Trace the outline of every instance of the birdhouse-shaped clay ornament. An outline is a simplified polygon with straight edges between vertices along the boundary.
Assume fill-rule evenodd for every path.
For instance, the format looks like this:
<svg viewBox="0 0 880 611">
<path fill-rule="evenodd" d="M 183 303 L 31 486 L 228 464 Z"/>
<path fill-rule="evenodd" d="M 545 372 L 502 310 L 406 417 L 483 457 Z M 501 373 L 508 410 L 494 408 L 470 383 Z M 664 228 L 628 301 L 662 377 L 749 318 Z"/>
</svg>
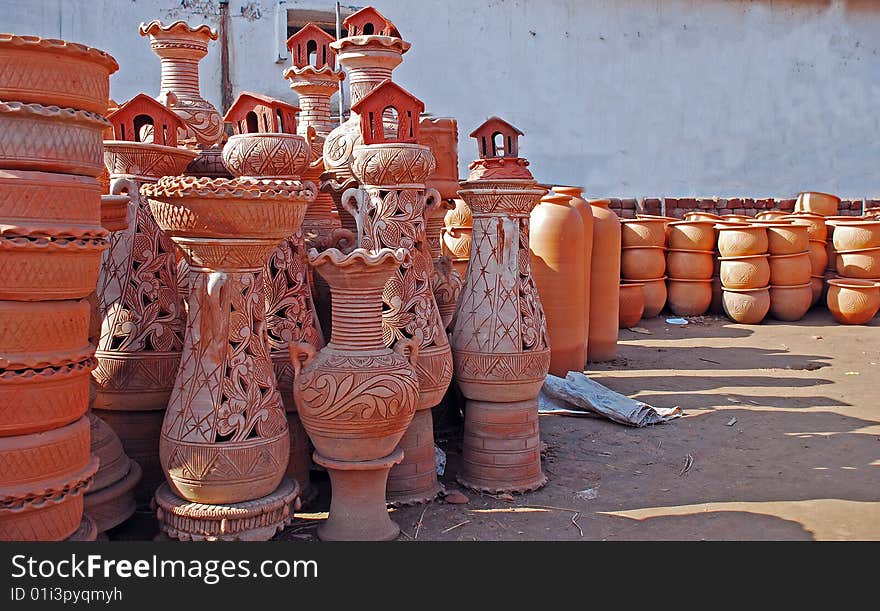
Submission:
<svg viewBox="0 0 880 611">
<path fill-rule="evenodd" d="M 477 140 L 480 158 L 503 157 L 519 157 L 518 137 L 524 135 L 520 130 L 496 116 L 492 116 L 469 135 Z"/>
<path fill-rule="evenodd" d="M 391 21 L 386 18 L 377 10 L 373 6 L 368 6 L 347 17 L 343 22 L 343 26 L 347 31 L 349 37 L 368 35 L 372 35 L 394 37 L 400 37 L 400 33 Z"/>
<path fill-rule="evenodd" d="M 360 126 L 364 145 L 387 143 L 418 143 L 419 115 L 424 109 L 424 103 L 413 95 L 389 79 L 387 79 L 352 106 L 351 110 L 360 116 Z"/>
<path fill-rule="evenodd" d="M 178 130 L 185 128 L 184 123 L 176 113 L 146 94 L 141 93 L 123 104 L 108 114 L 107 119 L 112 124 L 114 140 L 127 141 L 176 147 Z"/>
<path fill-rule="evenodd" d="M 291 56 L 293 67 L 301 69 L 310 66 L 318 70 L 327 67 L 334 71 L 336 67 L 336 53 L 329 45 L 336 39 L 315 24 L 310 22 L 288 39 L 286 44 Z"/>
<path fill-rule="evenodd" d="M 300 108 L 279 100 L 266 96 L 249 92 L 241 92 L 227 112 L 223 122 L 232 123 L 234 134 L 277 133 L 296 134 L 296 114 Z"/>
</svg>

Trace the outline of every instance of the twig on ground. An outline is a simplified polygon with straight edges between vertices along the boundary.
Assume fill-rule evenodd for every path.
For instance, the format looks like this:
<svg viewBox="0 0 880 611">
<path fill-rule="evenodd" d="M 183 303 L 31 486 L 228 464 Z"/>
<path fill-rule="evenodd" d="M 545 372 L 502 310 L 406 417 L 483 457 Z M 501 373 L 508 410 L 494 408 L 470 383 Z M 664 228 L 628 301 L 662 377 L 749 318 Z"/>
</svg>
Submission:
<svg viewBox="0 0 880 611">
<path fill-rule="evenodd" d="M 694 462 L 693 456 L 689 452 L 684 459 L 684 465 L 678 476 L 681 476 L 689 472 Z"/>
<path fill-rule="evenodd" d="M 419 532 L 422 525 L 423 518 L 427 509 L 429 505 L 427 503 L 422 511 L 416 526 L 414 534 L 414 539 L 418 539 Z"/>
<path fill-rule="evenodd" d="M 462 522 L 461 522 L 442 531 L 441 530 L 441 534 L 444 534 L 449 532 L 457 528 L 467 524 L 471 522 L 470 520 L 466 520 Z"/>
<path fill-rule="evenodd" d="M 710 363 L 718 365 L 722 364 L 721 363 L 713 360 L 704 358 L 703 357 L 699 357 L 698 356 L 699 360 Z"/>
<path fill-rule="evenodd" d="M 577 521 L 577 519 L 579 516 L 579 512 L 575 512 L 571 518 L 571 524 L 575 526 L 578 530 L 580 535 L 580 537 L 584 537 L 583 532 Z"/>
</svg>

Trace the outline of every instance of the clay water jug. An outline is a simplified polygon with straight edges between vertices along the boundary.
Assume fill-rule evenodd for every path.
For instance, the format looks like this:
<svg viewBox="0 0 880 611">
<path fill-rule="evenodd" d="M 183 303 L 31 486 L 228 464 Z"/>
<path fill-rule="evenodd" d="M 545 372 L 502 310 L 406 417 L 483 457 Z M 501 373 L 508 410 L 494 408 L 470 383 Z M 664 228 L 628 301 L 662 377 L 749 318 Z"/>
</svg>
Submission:
<svg viewBox="0 0 880 611">
<path fill-rule="evenodd" d="M 616 356 L 618 329 L 621 241 L 621 230 L 620 221 L 616 214 L 610 210 L 610 200 L 589 200 L 593 215 L 593 241 L 590 282 L 590 311 L 588 353 L 588 359 L 593 362 L 612 360 Z"/>
<path fill-rule="evenodd" d="M 584 339 L 585 351 L 588 351 L 589 327 L 589 312 L 593 239 L 593 217 L 591 207 L 582 196 L 582 188 L 574 186 L 555 186 L 551 188 L 555 194 L 571 196 L 570 204 L 580 215 L 583 222 L 584 234 L 584 245 L 583 250 L 586 263 L 584 267 L 585 271 L 585 280 L 584 284 L 585 294 L 584 327 Z"/>
</svg>

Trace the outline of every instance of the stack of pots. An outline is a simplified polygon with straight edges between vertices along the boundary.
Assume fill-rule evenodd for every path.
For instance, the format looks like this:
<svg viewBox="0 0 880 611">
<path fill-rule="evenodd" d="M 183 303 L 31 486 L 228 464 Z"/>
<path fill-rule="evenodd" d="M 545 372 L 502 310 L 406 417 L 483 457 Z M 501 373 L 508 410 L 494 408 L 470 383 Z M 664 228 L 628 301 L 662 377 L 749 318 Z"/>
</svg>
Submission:
<svg viewBox="0 0 880 611">
<path fill-rule="evenodd" d="M 880 302 L 874 298 L 875 287 L 880 279 L 880 221 L 855 219 L 846 221 L 835 220 L 829 223 L 833 228 L 833 246 L 836 253 L 835 262 L 838 279 L 828 279 L 829 288 L 827 298 L 828 307 L 837 320 L 845 324 L 864 324 L 876 315 Z"/>
<path fill-rule="evenodd" d="M 83 515 L 83 496 L 93 482 L 99 459 L 90 455 L 90 427 L 88 417 L 90 371 L 95 367 L 94 346 L 89 342 L 90 305 L 86 298 L 95 290 L 102 253 L 108 246 L 107 233 L 101 225 L 101 190 L 97 178 L 103 169 L 102 133 L 110 124 L 101 116 L 108 109 L 109 75 L 119 68 L 114 58 L 99 50 L 59 40 L 0 34 L 0 187 L 0 540 L 93 540 L 98 535 L 93 521 Z"/>
<path fill-rule="evenodd" d="M 668 297 L 669 309 L 678 316 L 698 316 L 706 313 L 712 302 L 712 279 L 715 268 L 715 222 L 711 220 L 696 220 L 675 222 L 669 225 L 667 239 L 668 248 L 666 261 Z"/>
<path fill-rule="evenodd" d="M 808 249 L 811 266 L 811 273 L 812 303 L 816 304 L 823 296 L 825 276 L 829 272 L 828 267 L 834 265 L 834 260 L 829 258 L 828 251 L 828 228 L 825 217 L 816 213 L 804 212 L 781 217 L 781 220 L 786 220 L 798 225 L 806 225 L 809 238 Z"/>
<path fill-rule="evenodd" d="M 770 309 L 770 272 L 767 228 L 759 224 L 734 224 L 717 224 L 720 267 L 720 277 L 723 292 L 722 297 L 723 308 L 728 317 L 736 322 L 744 324 L 756 324 L 762 321 Z"/>
<path fill-rule="evenodd" d="M 767 231 L 770 272 L 770 314 L 779 321 L 794 321 L 801 319 L 813 304 L 813 291 L 811 280 L 812 265 L 809 249 L 809 239 L 810 227 L 803 224 L 795 224 L 789 221 L 779 220 L 762 225 Z"/>
<path fill-rule="evenodd" d="M 621 219 L 621 278 L 623 284 L 638 283 L 643 285 L 644 305 L 643 318 L 657 317 L 667 302 L 665 243 L 668 221 L 662 218 Z"/>
</svg>

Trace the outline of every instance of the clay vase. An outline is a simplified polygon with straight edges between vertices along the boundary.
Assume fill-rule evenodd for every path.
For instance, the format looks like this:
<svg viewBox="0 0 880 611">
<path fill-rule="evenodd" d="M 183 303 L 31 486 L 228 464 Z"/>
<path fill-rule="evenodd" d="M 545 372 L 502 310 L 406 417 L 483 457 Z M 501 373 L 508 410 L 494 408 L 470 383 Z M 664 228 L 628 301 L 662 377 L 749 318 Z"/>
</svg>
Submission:
<svg viewBox="0 0 880 611">
<path fill-rule="evenodd" d="M 630 328 L 636 325 L 643 316 L 645 303 L 643 290 L 644 286 L 642 283 L 631 283 L 629 284 L 621 284 L 619 288 L 619 328 Z"/>
<path fill-rule="evenodd" d="M 845 251 L 836 251 L 836 266 L 837 272 L 841 277 L 865 279 L 880 279 L 880 248 L 870 248 L 866 249 Z"/>
<path fill-rule="evenodd" d="M 833 245 L 836 251 L 842 251 L 859 250 L 880 247 L 880 221 L 854 221 L 852 222 L 838 222 L 834 223 Z"/>
<path fill-rule="evenodd" d="M 715 222 L 707 219 L 702 221 L 680 221 L 669 223 L 668 230 L 667 245 L 669 249 L 682 250 L 713 251 L 716 245 Z"/>
<path fill-rule="evenodd" d="M 667 283 L 667 303 L 670 310 L 677 316 L 700 316 L 706 313 L 712 301 L 712 279 L 680 279 L 668 278 Z"/>
<path fill-rule="evenodd" d="M 777 320 L 793 322 L 802 319 L 813 303 L 813 288 L 811 282 L 799 285 L 787 286 L 770 285 L 770 315 Z"/>
<path fill-rule="evenodd" d="M 667 278 L 664 276 L 659 278 L 646 280 L 632 281 L 625 279 L 620 280 L 622 284 L 643 284 L 643 290 L 644 302 L 643 319 L 652 318 L 658 316 L 665 306 L 667 301 L 668 293 L 666 283 Z"/>
<path fill-rule="evenodd" d="M 352 170 L 363 189 L 353 189 L 342 195 L 342 203 L 362 229 L 360 246 L 374 254 L 383 248 L 406 248 L 410 251 L 411 263 L 402 265 L 388 281 L 384 295 L 386 306 L 383 316 L 383 335 L 386 346 L 393 348 L 400 340 L 416 339 L 420 356 L 416 368 L 419 376 L 419 398 L 417 410 L 429 410 L 440 403 L 452 378 L 452 359 L 448 339 L 432 290 L 433 263 L 425 241 L 425 211 L 441 199 L 437 190 L 425 188 L 424 182 L 434 169 L 434 160 L 429 148 L 415 144 L 387 142 L 382 144 L 355 145 Z M 406 449 L 402 464 L 393 467 L 388 478 L 387 494 L 390 502 L 403 503 L 432 501 L 440 490 L 433 458 L 433 430 L 430 418 L 417 414 L 400 444 Z"/>
<path fill-rule="evenodd" d="M 826 243 L 823 241 L 810 240 L 808 245 L 809 247 L 808 254 L 810 258 L 811 266 L 811 275 L 816 276 L 822 276 L 828 265 L 828 256 L 826 248 Z"/>
<path fill-rule="evenodd" d="M 769 244 L 766 227 L 754 224 L 749 225 L 715 225 L 718 232 L 718 239 L 717 246 L 721 257 L 742 257 L 766 254 Z"/>
<path fill-rule="evenodd" d="M 180 366 L 165 417 L 159 445 L 161 463 L 172 491 L 189 502 L 230 505 L 265 497 L 277 489 L 285 474 L 289 452 L 288 428 L 271 361 L 265 318 L 262 269 L 278 242 L 296 231 L 302 222 L 307 202 L 314 198 L 313 185 L 286 180 L 226 179 L 199 179 L 187 177 L 164 177 L 155 184 L 144 185 L 140 192 L 148 198 L 155 221 L 183 251 L 190 269 L 187 325 Z"/>
<path fill-rule="evenodd" d="M 330 472 L 332 491 L 328 521 L 317 530 L 321 540 L 390 540 L 396 538 L 400 529 L 388 516 L 385 499 L 386 482 L 390 468 L 401 461 L 403 452 L 397 448 L 416 411 L 419 379 L 414 369 L 418 356 L 418 343 L 411 339 L 398 340 L 394 350 L 386 347 L 382 323 L 383 292 L 390 277 L 411 261 L 408 250 L 383 248 L 374 253 L 359 248 L 347 255 L 336 249 L 310 252 L 310 263 L 329 283 L 333 296 L 333 331 L 329 343 L 318 352 L 309 344 L 299 343 L 291 345 L 291 358 L 295 373 L 295 398 L 302 421 L 316 448 L 314 460 Z"/>
<path fill-rule="evenodd" d="M 653 246 L 662 247 L 666 246 L 666 229 L 668 221 L 657 218 L 639 218 L 635 219 L 621 219 L 621 243 L 623 248 L 632 247 L 649 247 Z"/>
<path fill-rule="evenodd" d="M 771 256 L 780 255 L 790 255 L 802 253 L 808 250 L 809 246 L 809 228 L 803 225 L 787 224 L 767 224 L 763 226 L 766 228 L 768 239 L 768 252 Z"/>
<path fill-rule="evenodd" d="M 201 96 L 199 86 L 199 63 L 207 54 L 209 41 L 218 39 L 218 32 L 207 25 L 193 27 L 180 20 L 166 25 L 156 20 L 147 23 L 141 23 L 138 31 L 141 36 L 149 37 L 151 48 L 161 61 L 161 77 L 160 92 L 156 99 L 173 110 L 187 125 L 180 138 L 181 142 L 200 146 L 206 148 L 220 142 L 223 135 L 223 127 L 221 115 L 213 105 Z"/>
<path fill-rule="evenodd" d="M 715 254 L 713 250 L 704 251 L 694 250 L 677 250 L 669 249 L 666 254 L 666 272 L 670 278 L 681 280 L 711 280 L 715 265 Z"/>
<path fill-rule="evenodd" d="M 830 194 L 817 192 L 801 192 L 797 197 L 794 209 L 795 213 L 802 212 L 809 212 L 826 216 L 832 216 L 837 215 L 840 201 L 839 197 Z"/>
<path fill-rule="evenodd" d="M 585 355 L 588 351 L 589 335 L 589 323 L 590 317 L 589 313 L 592 260 L 593 234 L 593 219 L 591 207 L 582 196 L 582 188 L 574 186 L 555 186 L 551 188 L 555 194 L 570 196 L 570 204 L 580 215 L 583 223 L 584 233 L 584 245 L 585 275 L 584 288 L 585 292 L 584 305 L 584 343 Z"/>
<path fill-rule="evenodd" d="M 728 317 L 739 324 L 759 324 L 766 316 L 769 311 L 771 303 L 769 288 L 732 289 L 724 287 L 722 299 L 724 310 Z"/>
<path fill-rule="evenodd" d="M 722 220 L 722 217 L 713 213 L 703 211 L 695 212 L 689 212 L 684 215 L 683 220 L 688 221 L 698 221 L 711 220 L 715 221 Z"/>
<path fill-rule="evenodd" d="M 809 254 L 807 251 L 798 253 L 782 255 L 769 255 L 770 279 L 769 281 L 771 285 L 780 286 L 798 286 L 808 283 L 811 273 L 811 264 Z"/>
<path fill-rule="evenodd" d="M 635 247 L 623 247 L 621 254 L 621 277 L 631 280 L 644 280 L 658 277 L 664 275 L 666 271 L 666 249 L 662 246 L 637 246 Z"/>
<path fill-rule="evenodd" d="M 464 280 L 467 272 L 471 249 L 473 232 L 473 220 L 471 212 L 466 202 L 462 199 L 454 199 L 453 202 L 455 207 L 447 212 L 444 218 L 444 227 L 441 231 L 441 254 L 449 257 L 452 261 L 453 266 Z"/>
<path fill-rule="evenodd" d="M 725 289 L 755 289 L 765 287 L 769 284 L 771 272 L 767 254 L 745 256 L 729 257 L 721 257 L 720 279 Z"/>
<path fill-rule="evenodd" d="M 619 299 L 621 247 L 620 219 L 610 208 L 610 200 L 589 200 L 594 220 L 593 241 L 590 281 L 590 313 L 588 347 L 588 359 L 592 362 L 600 362 L 614 359 L 616 355 Z"/>
<path fill-rule="evenodd" d="M 880 308 L 880 283 L 872 281 L 847 278 L 828 279 L 827 305 L 836 321 L 841 324 L 865 324 L 871 321 Z"/>
</svg>

